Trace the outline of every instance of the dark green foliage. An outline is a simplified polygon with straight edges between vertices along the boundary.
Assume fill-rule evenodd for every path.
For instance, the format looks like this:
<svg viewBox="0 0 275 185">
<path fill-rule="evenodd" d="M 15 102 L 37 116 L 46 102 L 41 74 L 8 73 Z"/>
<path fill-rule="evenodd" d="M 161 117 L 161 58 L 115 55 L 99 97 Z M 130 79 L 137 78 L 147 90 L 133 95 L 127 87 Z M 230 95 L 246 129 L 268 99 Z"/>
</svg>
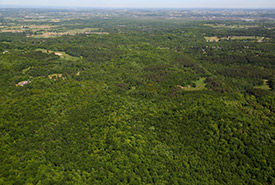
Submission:
<svg viewBox="0 0 275 185">
<path fill-rule="evenodd" d="M 253 88 L 254 89 L 248 89 L 246 92 L 257 97 L 260 97 L 265 96 L 270 94 L 270 92 L 266 90 Z"/>
<path fill-rule="evenodd" d="M 271 28 L 275 27 L 273 22 L 266 18 L 264 23 L 257 21 L 252 22 L 238 21 L 190 21 L 170 19 L 171 10 L 133 10 L 125 12 L 114 10 L 93 10 L 94 17 L 82 17 L 91 14 L 90 10 L 10 10 L 1 11 L 0 19 L 3 25 L 22 25 L 21 15 L 46 15 L 50 19 L 39 22 L 35 21 L 36 25 L 52 25 L 51 31 L 61 32 L 72 29 L 98 28 L 111 34 L 86 34 L 66 35 L 54 38 L 39 38 L 25 37 L 33 31 L 19 33 L 0 33 L 0 125 L 0 184 L 99 184 L 275 184 L 275 147 L 275 121 L 274 36 Z M 231 35 L 255 35 L 270 38 L 260 43 L 226 40 L 213 43 L 205 41 L 204 35 L 224 37 Z M 256 26 L 256 29 L 232 28 L 212 28 L 203 24 Z M 190 10 L 187 15 L 197 20 L 201 16 Z M 224 14 L 216 11 L 208 16 L 215 16 L 224 18 Z M 15 86 L 21 81 L 29 81 L 23 86 Z M 34 24 L 31 20 L 25 19 L 26 26 Z M 233 15 L 237 18 L 244 19 L 243 15 Z M 63 52 L 61 57 L 53 52 Z M 253 10 L 255 14 L 264 15 L 260 12 Z M 60 22 L 52 22 L 58 18 Z M 4 19 L 9 17 L 17 19 Z"/>
<path fill-rule="evenodd" d="M 222 89 L 222 84 L 221 82 L 210 77 L 208 77 L 207 79 L 206 77 L 205 83 L 207 84 L 206 87 L 215 91 L 219 92 L 223 92 L 227 91 L 223 88 Z"/>
<path fill-rule="evenodd" d="M 275 77 L 270 77 L 268 81 L 267 82 L 268 85 L 273 92 L 275 89 Z"/>
<path fill-rule="evenodd" d="M 177 56 L 176 57 L 176 58 L 174 62 L 172 63 L 177 63 L 185 67 L 188 67 L 192 69 L 197 73 L 199 74 L 203 74 L 207 72 L 204 69 L 189 58 L 185 56 L 181 55 Z"/>
<path fill-rule="evenodd" d="M 240 66 L 242 67 L 228 68 L 230 69 L 221 70 L 219 73 L 227 77 L 244 78 L 257 78 L 266 79 L 270 77 L 270 74 L 268 72 L 249 66 Z"/>
</svg>

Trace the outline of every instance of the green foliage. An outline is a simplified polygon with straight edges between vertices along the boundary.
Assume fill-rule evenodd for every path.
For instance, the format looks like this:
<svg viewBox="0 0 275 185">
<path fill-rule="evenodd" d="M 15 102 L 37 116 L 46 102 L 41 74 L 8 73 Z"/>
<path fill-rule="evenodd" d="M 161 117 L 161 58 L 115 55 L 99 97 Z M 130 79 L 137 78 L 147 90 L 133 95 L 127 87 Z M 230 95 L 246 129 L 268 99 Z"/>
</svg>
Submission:
<svg viewBox="0 0 275 185">
<path fill-rule="evenodd" d="M 256 88 L 252 89 L 248 89 L 247 92 L 248 93 L 257 97 L 261 97 L 269 94 L 271 93 L 267 90 Z"/>
<path fill-rule="evenodd" d="M 97 28 L 111 34 L 86 34 L 66 35 L 54 38 L 38 38 L 26 37 L 27 34 L 38 34 L 46 30 L 17 33 L 0 33 L 0 62 L 0 184 L 183 184 L 275 184 L 275 162 L 274 135 L 275 131 L 274 56 L 274 45 L 272 31 L 263 27 L 274 28 L 274 22 L 215 21 L 191 21 L 159 19 L 155 17 L 171 15 L 168 10 L 151 11 L 147 10 L 133 10 L 134 14 L 127 12 L 122 16 L 119 11 L 103 10 L 93 10 L 98 15 L 91 19 L 82 17 L 91 13 L 87 10 L 78 10 L 72 14 L 65 10 L 25 10 L 23 14 L 48 15 L 50 19 L 35 23 L 37 25 L 51 25 L 50 31 L 62 32 L 74 29 Z M 271 38 L 263 42 L 256 43 L 237 40 L 225 40 L 215 43 L 205 42 L 204 35 L 225 37 L 229 35 L 246 36 L 256 35 Z M 21 25 L 20 11 L 11 9 L 1 13 L 12 19 L 3 19 L 3 26 Z M 271 90 L 256 88 L 264 82 L 269 86 Z M 22 86 L 15 86 L 22 81 L 30 82 Z M 33 25 L 32 19 L 26 19 L 26 24 Z M 107 19 L 106 13 L 112 14 L 113 18 Z M 233 24 L 241 27 L 227 29 Z M 138 18 L 128 18 L 137 15 L 143 15 Z M 55 55 L 61 52 L 65 57 Z M 191 16 L 195 16 L 195 12 L 189 12 Z M 214 27 L 204 26 L 213 23 Z M 51 19 L 59 19 L 55 23 Z"/>
<path fill-rule="evenodd" d="M 271 90 L 274 91 L 275 89 L 275 77 L 270 77 L 268 81 L 267 82 L 268 85 Z"/>
</svg>

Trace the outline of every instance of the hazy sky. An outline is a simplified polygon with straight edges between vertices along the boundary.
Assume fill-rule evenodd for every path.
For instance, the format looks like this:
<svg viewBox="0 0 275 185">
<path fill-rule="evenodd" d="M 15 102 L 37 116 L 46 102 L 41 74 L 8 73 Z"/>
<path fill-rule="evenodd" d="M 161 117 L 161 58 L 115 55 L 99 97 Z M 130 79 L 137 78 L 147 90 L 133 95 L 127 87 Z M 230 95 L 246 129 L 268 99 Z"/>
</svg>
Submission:
<svg viewBox="0 0 275 185">
<path fill-rule="evenodd" d="M 0 0 L 0 6 L 11 5 L 26 7 L 27 6 L 39 6 L 43 7 L 47 6 L 48 7 L 52 6 L 55 7 L 126 7 L 149 8 L 271 8 L 275 9 L 275 0 L 42 0 L 44 1 L 38 0 Z"/>
</svg>

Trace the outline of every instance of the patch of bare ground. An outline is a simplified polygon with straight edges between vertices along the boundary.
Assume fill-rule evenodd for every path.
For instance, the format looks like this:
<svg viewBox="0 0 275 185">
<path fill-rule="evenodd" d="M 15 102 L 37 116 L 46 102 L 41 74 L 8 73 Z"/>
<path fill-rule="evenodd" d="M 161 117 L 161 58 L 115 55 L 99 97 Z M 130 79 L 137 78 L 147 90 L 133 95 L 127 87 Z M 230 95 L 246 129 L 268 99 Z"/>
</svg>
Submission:
<svg viewBox="0 0 275 185">
<path fill-rule="evenodd" d="M 48 78 L 55 81 L 60 78 L 61 78 L 64 80 L 64 78 L 62 78 L 62 75 L 63 74 L 51 74 L 53 75 L 48 75 Z"/>
<path fill-rule="evenodd" d="M 203 37 L 205 38 L 207 42 L 219 42 L 220 40 L 218 37 L 214 36 L 212 37 Z"/>
<path fill-rule="evenodd" d="M 20 30 L 1 30 L 1 32 L 6 33 L 22 33 L 24 31 Z"/>
</svg>

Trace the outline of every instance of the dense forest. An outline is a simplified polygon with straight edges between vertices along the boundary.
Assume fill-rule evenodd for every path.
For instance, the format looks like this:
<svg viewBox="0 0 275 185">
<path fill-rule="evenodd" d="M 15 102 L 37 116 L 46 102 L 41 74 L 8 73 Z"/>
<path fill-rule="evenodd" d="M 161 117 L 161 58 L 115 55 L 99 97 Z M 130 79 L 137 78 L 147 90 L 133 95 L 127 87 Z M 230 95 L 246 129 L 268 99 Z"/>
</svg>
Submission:
<svg viewBox="0 0 275 185">
<path fill-rule="evenodd" d="M 274 10 L 241 10 L 237 13 L 232 10 L 193 11 L 189 10 L 63 10 L 8 9 L 1 9 L 0 22 L 0 184 L 137 184 L 256 184 L 275 184 L 275 14 Z"/>
</svg>

